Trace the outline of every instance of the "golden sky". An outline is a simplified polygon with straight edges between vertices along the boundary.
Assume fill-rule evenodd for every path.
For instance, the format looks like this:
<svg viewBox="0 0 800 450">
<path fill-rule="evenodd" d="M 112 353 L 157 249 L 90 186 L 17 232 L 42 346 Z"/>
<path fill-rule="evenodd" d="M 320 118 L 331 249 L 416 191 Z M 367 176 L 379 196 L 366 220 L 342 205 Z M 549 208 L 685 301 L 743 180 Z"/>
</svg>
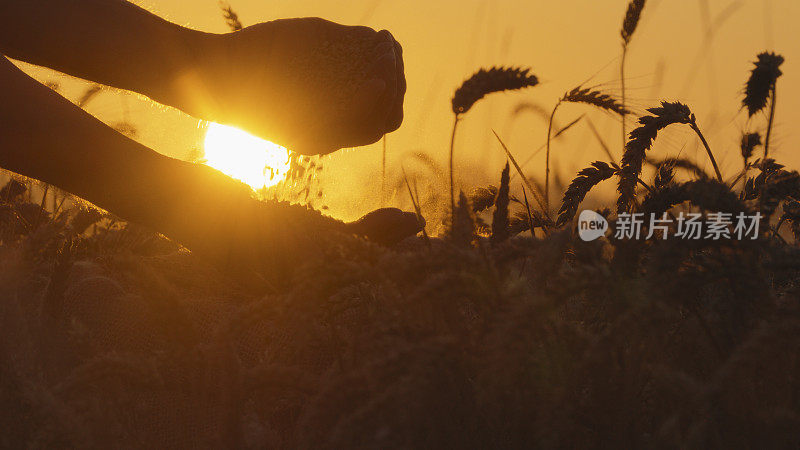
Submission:
<svg viewBox="0 0 800 450">
<path fill-rule="evenodd" d="M 588 85 L 599 84 L 611 94 L 619 93 L 620 28 L 627 0 L 353 0 L 348 2 L 311 0 L 274 1 L 256 0 L 230 0 L 245 25 L 286 17 L 317 16 L 348 24 L 361 24 L 390 30 L 404 46 L 408 84 L 405 124 L 388 138 L 389 172 L 397 176 L 403 163 L 411 176 L 430 179 L 431 174 L 408 157 L 414 152 L 425 152 L 442 165 L 446 163 L 452 117 L 449 101 L 455 88 L 477 68 L 495 65 L 529 66 L 543 83 L 522 93 L 497 95 L 478 104 L 463 121 L 457 145 L 457 162 L 464 189 L 495 181 L 506 159 L 490 133 L 496 129 L 522 161 L 545 141 L 546 122 L 532 114 L 522 115 L 512 124 L 508 118 L 515 105 L 526 100 L 550 110 L 562 93 L 594 76 Z M 800 135 L 793 126 L 800 111 L 800 33 L 800 2 L 796 0 L 649 0 L 628 54 L 628 97 L 639 112 L 663 99 L 684 101 L 695 111 L 725 174 L 741 169 L 738 147 L 739 135 L 746 125 L 746 115 L 739 110 L 742 88 L 757 53 L 770 48 L 787 57 L 778 84 L 778 108 L 773 140 L 774 156 L 791 167 L 800 170 Z M 138 126 L 140 142 L 170 156 L 185 157 L 193 146 L 200 146 L 204 132 L 196 120 L 131 95 L 110 92 L 95 100 L 87 110 L 110 124 L 126 120 Z M 328 158 L 328 179 L 336 181 L 326 190 L 332 214 L 349 220 L 379 205 L 379 198 L 363 196 L 380 191 L 380 144 L 341 152 Z M 216 0 L 139 0 L 140 5 L 176 23 L 215 33 L 227 31 Z M 567 178 L 596 159 L 606 159 L 585 125 L 578 125 L 553 146 L 554 167 Z M 653 155 L 665 156 L 679 152 L 708 164 L 690 131 L 673 127 L 658 140 Z M 617 118 L 589 110 L 589 115 L 619 156 L 621 141 Z M 58 79 L 66 96 L 76 97 L 86 85 L 36 69 L 33 74 L 42 81 Z M 568 105 L 559 109 L 558 121 L 566 123 L 588 110 L 584 107 Z M 526 168 L 532 175 L 543 176 L 543 152 Z M 404 190 L 397 193 L 395 204 L 409 206 Z M 763 129 L 766 117 L 755 117 L 752 129 Z M 716 23 L 710 41 L 707 36 L 708 23 Z"/>
</svg>

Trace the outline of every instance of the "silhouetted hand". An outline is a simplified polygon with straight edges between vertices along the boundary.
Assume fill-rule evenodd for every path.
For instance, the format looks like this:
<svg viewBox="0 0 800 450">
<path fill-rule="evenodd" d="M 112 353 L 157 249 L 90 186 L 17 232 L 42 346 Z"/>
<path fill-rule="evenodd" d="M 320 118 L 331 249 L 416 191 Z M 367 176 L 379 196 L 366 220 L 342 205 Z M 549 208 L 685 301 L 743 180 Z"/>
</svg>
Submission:
<svg viewBox="0 0 800 450">
<path fill-rule="evenodd" d="M 216 121 L 236 126 L 302 154 L 325 154 L 341 148 L 371 144 L 400 126 L 403 116 L 403 101 L 406 89 L 401 47 L 387 30 L 378 32 L 366 27 L 341 25 L 317 18 L 279 20 L 252 26 L 238 32 L 219 36 L 214 47 L 216 56 L 200 57 L 214 62 L 212 66 L 204 68 L 205 99 L 200 116 L 211 116 Z"/>
<path fill-rule="evenodd" d="M 348 231 L 358 235 L 364 236 L 371 241 L 384 245 L 390 246 L 398 243 L 407 238 L 415 235 L 423 230 L 425 226 L 425 221 L 414 213 L 405 212 L 396 208 L 383 208 L 371 212 L 359 219 L 358 221 L 346 224 Z"/>
</svg>

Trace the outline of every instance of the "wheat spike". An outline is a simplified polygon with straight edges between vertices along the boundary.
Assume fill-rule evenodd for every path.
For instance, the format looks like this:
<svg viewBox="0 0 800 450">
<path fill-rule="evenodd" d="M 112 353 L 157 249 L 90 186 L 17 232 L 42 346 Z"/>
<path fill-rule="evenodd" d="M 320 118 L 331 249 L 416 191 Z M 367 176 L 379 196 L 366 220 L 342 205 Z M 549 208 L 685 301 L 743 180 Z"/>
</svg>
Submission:
<svg viewBox="0 0 800 450">
<path fill-rule="evenodd" d="M 784 61 L 783 57 L 774 53 L 764 52 L 758 55 L 758 60 L 754 62 L 754 67 L 748 80 L 745 87 L 745 96 L 742 102 L 743 106 L 747 108 L 750 118 L 765 107 L 770 96 L 771 89 L 774 89 L 777 79 L 783 74 L 779 68 Z"/>
<path fill-rule="evenodd" d="M 800 192 L 800 174 L 796 171 L 776 170 L 772 174 L 767 176 L 762 189 L 760 189 L 760 195 L 761 213 L 764 219 L 768 223 L 773 214 L 775 213 L 780 203 L 793 197 L 797 197 Z"/>
<path fill-rule="evenodd" d="M 491 93 L 513 90 L 536 86 L 539 80 L 535 75 L 529 74 L 530 69 L 494 67 L 487 70 L 481 69 L 461 85 L 456 91 L 452 101 L 452 111 L 458 115 L 468 112 L 476 102 Z"/>
<path fill-rule="evenodd" d="M 629 114 L 630 113 L 618 100 L 607 94 L 587 88 L 576 87 L 564 95 L 562 102 L 583 103 L 595 106 L 615 113 L 621 115 Z"/>
<path fill-rule="evenodd" d="M 462 84 L 456 91 L 452 100 L 452 109 L 455 115 L 450 144 L 449 161 L 449 176 L 451 211 L 454 215 L 455 205 L 454 164 L 454 153 L 456 133 L 461 115 L 469 111 L 475 103 L 488 94 L 510 90 L 516 90 L 537 85 L 539 80 L 535 75 L 529 74 L 530 69 L 493 67 L 487 70 L 481 69 Z"/>
<path fill-rule="evenodd" d="M 633 0 L 629 3 L 620 33 L 625 45 L 629 44 L 640 20 L 641 14 L 647 0 Z"/>
<path fill-rule="evenodd" d="M 566 93 L 558 102 L 550 115 L 547 134 L 546 147 L 545 178 L 545 206 L 549 209 L 549 193 L 551 141 L 551 136 L 555 115 L 559 107 L 563 102 L 582 103 L 592 105 L 619 114 L 624 117 L 629 112 L 624 106 L 609 95 L 587 88 L 582 88 L 579 86 Z"/>
<path fill-rule="evenodd" d="M 495 203 L 495 210 L 493 216 L 491 242 L 495 245 L 506 240 L 510 237 L 509 228 L 509 190 L 510 166 L 508 161 L 501 175 L 501 183 Z"/>
<path fill-rule="evenodd" d="M 688 159 L 679 157 L 673 157 L 662 159 L 654 159 L 646 157 L 646 162 L 654 167 L 659 168 L 665 165 L 669 165 L 673 167 L 673 169 L 682 169 L 690 173 L 699 179 L 712 178 L 704 169 L 694 162 Z"/>
<path fill-rule="evenodd" d="M 565 193 L 563 199 L 556 225 L 561 226 L 571 221 L 577 212 L 578 207 L 592 188 L 601 182 L 610 178 L 616 173 L 616 170 L 604 162 L 597 161 L 591 164 L 591 166 L 580 171 L 577 177 L 573 179 Z"/>
<path fill-rule="evenodd" d="M 675 160 L 668 160 L 663 163 L 657 167 L 657 171 L 653 182 L 653 186 L 655 190 L 663 189 L 673 181 L 675 174 Z"/>
<path fill-rule="evenodd" d="M 743 200 L 754 200 L 759 196 L 769 180 L 774 176 L 781 173 L 786 172 L 783 165 L 778 163 L 774 159 L 768 158 L 756 160 L 751 166 L 761 172 L 758 176 L 749 178 L 745 183 L 744 189 L 741 194 Z"/>
<path fill-rule="evenodd" d="M 737 213 L 745 210 L 744 206 L 734 193 L 723 183 L 711 179 L 707 179 L 675 184 L 667 186 L 662 189 L 649 194 L 642 203 L 641 211 L 647 216 L 651 214 L 660 215 L 676 205 L 688 201 L 699 207 L 710 211 L 732 213 Z"/>
<path fill-rule="evenodd" d="M 486 210 L 494 204 L 499 189 L 495 186 L 491 185 L 490 186 L 477 188 L 471 193 L 469 197 L 473 212 L 478 213 Z"/>
<path fill-rule="evenodd" d="M 531 211 L 531 215 L 526 211 L 518 211 L 511 216 L 509 226 L 510 234 L 514 236 L 529 230 L 534 230 L 537 228 L 541 228 L 545 229 L 553 226 L 553 223 L 545 219 L 536 211 Z"/>
<path fill-rule="evenodd" d="M 628 6 L 621 30 L 621 36 L 623 41 L 622 46 L 622 53 L 620 61 L 621 104 L 623 108 L 626 108 L 626 83 L 625 68 L 629 43 L 638 25 L 642 11 L 645 5 L 645 0 L 631 0 Z M 627 133 L 626 114 L 621 116 L 621 138 L 624 147 Z"/>
<path fill-rule="evenodd" d="M 639 119 L 640 126 L 630 132 L 630 139 L 626 145 L 625 152 L 622 159 L 622 167 L 618 190 L 620 194 L 618 202 L 618 212 L 627 211 L 634 197 L 636 184 L 641 171 L 646 152 L 650 149 L 660 130 L 672 124 L 689 124 L 693 122 L 693 116 L 688 106 L 678 102 L 669 102 L 663 101 L 661 107 L 652 108 L 647 110 L 653 115 L 644 116 Z"/>
<path fill-rule="evenodd" d="M 402 171 L 404 177 L 404 181 L 406 186 L 416 214 L 418 223 L 421 224 L 421 229 L 423 236 L 424 242 L 430 246 L 430 239 L 427 233 L 426 228 L 426 220 L 424 219 L 418 199 L 419 198 L 418 194 L 415 196 L 410 184 L 404 167 L 403 166 Z M 416 191 L 416 181 L 414 185 Z"/>
<path fill-rule="evenodd" d="M 550 222 L 552 221 L 550 218 L 549 213 L 542 198 L 541 190 L 536 188 L 536 186 L 530 182 L 513 156 L 505 144 L 496 132 L 493 129 L 492 131 L 503 149 L 509 161 L 514 165 L 517 172 L 525 184 L 533 194 L 535 199 L 540 207 L 545 218 Z"/>
<path fill-rule="evenodd" d="M 452 219 L 450 238 L 455 245 L 465 247 L 470 247 L 475 238 L 475 222 L 472 216 L 469 205 L 469 201 L 462 191 L 459 196 L 459 200 L 456 206 Z"/>
<path fill-rule="evenodd" d="M 761 138 L 760 134 L 757 131 L 753 133 L 747 133 L 743 134 L 741 141 L 741 154 L 745 162 L 745 163 L 752 157 L 755 147 L 762 145 Z"/>
<path fill-rule="evenodd" d="M 219 1 L 219 5 L 222 10 L 225 21 L 229 28 L 234 32 L 239 31 L 243 29 L 243 25 L 240 20 L 237 13 L 234 11 L 229 3 L 223 0 Z"/>
<path fill-rule="evenodd" d="M 758 59 L 745 86 L 745 96 L 743 100 L 743 106 L 747 108 L 750 117 L 763 109 L 771 96 L 770 109 L 768 123 L 764 144 L 764 158 L 768 157 L 770 148 L 771 138 L 775 115 L 776 95 L 776 86 L 777 78 L 781 76 L 782 72 L 779 68 L 784 61 L 783 57 L 774 53 L 764 52 L 758 55 Z"/>
</svg>

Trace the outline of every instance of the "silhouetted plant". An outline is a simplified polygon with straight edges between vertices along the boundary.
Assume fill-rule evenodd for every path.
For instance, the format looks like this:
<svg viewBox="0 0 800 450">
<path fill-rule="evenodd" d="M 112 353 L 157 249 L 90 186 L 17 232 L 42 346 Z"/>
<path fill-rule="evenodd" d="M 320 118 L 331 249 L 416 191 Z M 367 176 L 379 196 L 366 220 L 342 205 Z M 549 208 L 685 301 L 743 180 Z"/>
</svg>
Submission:
<svg viewBox="0 0 800 450">
<path fill-rule="evenodd" d="M 450 189 L 451 211 L 455 208 L 454 174 L 454 147 L 457 128 L 461 115 L 466 114 L 474 104 L 488 94 L 536 86 L 539 82 L 536 76 L 529 73 L 531 69 L 493 67 L 487 70 L 481 69 L 464 82 L 456 91 L 452 100 L 452 110 L 454 114 L 454 123 L 451 137 L 449 163 L 450 179 Z"/>
<path fill-rule="evenodd" d="M 224 18 L 227 26 L 234 32 L 242 30 L 243 26 L 240 20 L 238 15 L 232 8 L 230 4 L 226 1 L 220 0 L 219 5 L 223 13 Z"/>
<path fill-rule="evenodd" d="M 654 190 L 658 190 L 663 188 L 670 184 L 674 180 L 675 174 L 676 160 L 668 160 L 657 166 L 656 174 L 654 178 L 653 185 Z"/>
<path fill-rule="evenodd" d="M 626 87 L 625 66 L 628 48 L 640 20 L 641 14 L 646 4 L 646 0 L 631 0 L 628 6 L 620 33 L 622 40 L 622 55 L 620 63 L 621 102 L 622 107 L 626 108 Z M 621 119 L 622 141 L 624 146 L 627 140 L 626 119 L 625 115 L 622 115 Z"/>
<path fill-rule="evenodd" d="M 576 87 L 565 94 L 557 103 L 550 114 L 547 134 L 545 172 L 545 206 L 549 212 L 550 149 L 551 137 L 554 116 L 556 112 L 561 104 L 565 102 L 574 103 L 582 103 L 595 106 L 602 109 L 618 114 L 623 117 L 630 112 L 624 107 L 625 106 L 609 95 L 589 88 Z"/>
<path fill-rule="evenodd" d="M 749 160 L 752 156 L 755 148 L 758 146 L 762 145 L 761 138 L 760 134 L 757 131 L 753 133 L 747 133 L 743 134 L 740 147 L 742 157 L 744 161 L 745 165 L 747 165 Z"/>
<path fill-rule="evenodd" d="M 460 192 L 458 204 L 456 206 L 455 213 L 452 217 L 453 222 L 450 231 L 449 239 L 457 246 L 466 247 L 471 246 L 475 238 L 475 225 L 468 199 L 463 192 Z"/>
<path fill-rule="evenodd" d="M 634 198 L 636 183 L 641 172 L 646 153 L 651 147 L 659 131 L 673 124 L 688 124 L 701 140 L 715 170 L 718 181 L 722 182 L 722 176 L 712 152 L 698 126 L 695 118 L 688 106 L 678 102 L 669 102 L 663 101 L 661 107 L 647 109 L 652 115 L 644 116 L 639 119 L 640 126 L 632 131 L 622 159 L 622 167 L 618 190 L 620 194 L 617 207 L 620 212 L 628 210 Z"/>
<path fill-rule="evenodd" d="M 692 160 L 682 157 L 669 157 L 661 159 L 646 157 L 645 161 L 649 164 L 657 168 L 667 165 L 671 166 L 674 170 L 681 169 L 700 179 L 707 178 L 712 178 L 713 176 L 709 175 L 705 170 Z"/>
<path fill-rule="evenodd" d="M 755 63 L 745 87 L 745 96 L 743 100 L 743 106 L 747 108 L 749 117 L 751 117 L 763 109 L 766 105 L 768 100 L 771 98 L 771 103 L 767 130 L 764 145 L 764 158 L 768 158 L 769 152 L 770 140 L 774 119 L 776 99 L 776 86 L 777 78 L 782 75 L 780 67 L 784 61 L 783 57 L 774 53 L 764 52 L 758 55 L 758 59 Z"/>
<path fill-rule="evenodd" d="M 545 201 L 543 200 L 541 191 L 533 184 L 530 181 L 525 175 L 516 160 L 498 134 L 492 129 L 493 133 L 503 149 L 508 159 L 515 168 L 525 184 L 532 193 L 540 208 L 543 215 L 547 222 L 552 222 L 550 218 L 548 209 L 545 206 Z"/>
<path fill-rule="evenodd" d="M 495 245 L 507 240 L 510 236 L 509 227 L 509 177 L 510 167 L 508 162 L 502 171 L 501 178 L 500 187 L 497 194 L 495 204 L 495 210 L 493 215 L 491 241 Z"/>
<path fill-rule="evenodd" d="M 565 193 L 562 202 L 559 212 L 559 216 L 556 225 L 561 226 L 572 221 L 580 204 L 591 189 L 601 182 L 610 178 L 616 173 L 616 170 L 604 162 L 596 161 L 591 166 L 580 171 L 575 179 L 573 179 Z"/>
<path fill-rule="evenodd" d="M 498 192 L 498 187 L 491 185 L 487 187 L 480 187 L 473 190 L 469 197 L 473 212 L 478 213 L 489 209 L 495 202 Z"/>
</svg>

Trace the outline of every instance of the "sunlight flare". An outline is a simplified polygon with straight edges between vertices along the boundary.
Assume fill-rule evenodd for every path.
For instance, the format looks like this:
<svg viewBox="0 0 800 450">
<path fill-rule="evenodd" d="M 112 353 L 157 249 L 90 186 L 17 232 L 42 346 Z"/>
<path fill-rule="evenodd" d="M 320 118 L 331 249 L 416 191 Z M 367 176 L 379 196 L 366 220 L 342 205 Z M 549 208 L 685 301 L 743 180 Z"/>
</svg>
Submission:
<svg viewBox="0 0 800 450">
<path fill-rule="evenodd" d="M 204 148 L 206 164 L 222 172 L 247 184 L 256 190 L 273 186 L 284 180 L 290 168 L 289 157 L 289 151 L 285 148 L 271 142 L 258 138 L 236 128 L 215 123 L 209 123 L 204 143 Z"/>
</svg>

